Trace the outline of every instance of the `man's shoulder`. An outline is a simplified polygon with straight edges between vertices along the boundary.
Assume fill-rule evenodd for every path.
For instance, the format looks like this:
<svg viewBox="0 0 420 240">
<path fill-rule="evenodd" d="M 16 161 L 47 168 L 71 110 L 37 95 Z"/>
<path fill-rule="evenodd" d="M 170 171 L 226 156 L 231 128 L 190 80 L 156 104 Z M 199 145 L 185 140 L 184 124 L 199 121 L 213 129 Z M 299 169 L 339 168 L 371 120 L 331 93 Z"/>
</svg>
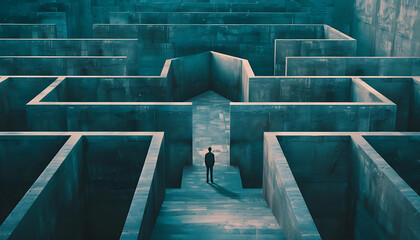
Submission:
<svg viewBox="0 0 420 240">
<path fill-rule="evenodd" d="M 213 156 L 215 155 L 211 152 L 209 152 L 204 155 L 206 156 Z"/>
</svg>

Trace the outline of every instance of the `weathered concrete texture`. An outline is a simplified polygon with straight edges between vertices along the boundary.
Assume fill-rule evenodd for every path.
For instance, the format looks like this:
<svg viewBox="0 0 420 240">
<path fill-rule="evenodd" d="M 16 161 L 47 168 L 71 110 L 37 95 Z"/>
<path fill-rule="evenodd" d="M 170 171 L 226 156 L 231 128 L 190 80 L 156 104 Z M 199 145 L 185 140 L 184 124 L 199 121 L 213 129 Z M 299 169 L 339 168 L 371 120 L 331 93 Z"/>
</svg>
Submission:
<svg viewBox="0 0 420 240">
<path fill-rule="evenodd" d="M 168 175 L 167 186 L 172 187 L 179 187 L 181 182 L 182 169 L 185 164 L 190 165 L 192 157 L 192 103 L 174 102 L 100 102 L 94 98 L 89 102 L 62 102 L 57 97 L 57 93 L 54 89 L 62 82 L 64 78 L 59 78 L 35 98 L 27 105 L 27 109 L 28 129 L 38 131 L 154 131 L 165 131 L 165 152 L 167 157 L 166 162 Z M 92 96 L 97 91 L 93 88 Z"/>
<path fill-rule="evenodd" d="M 312 39 L 308 40 L 292 39 L 275 39 L 274 75 L 281 76 L 285 75 L 286 61 L 286 57 L 297 56 L 356 56 L 356 40 L 351 38 L 344 34 L 326 25 L 324 27 L 325 34 L 321 39 Z"/>
<path fill-rule="evenodd" d="M 252 70 L 247 60 L 234 57 L 214 52 L 206 52 L 204 53 L 167 60 L 164 67 L 162 74 L 167 73 L 168 98 L 177 101 L 185 101 L 191 98 L 207 91 L 212 90 L 225 97 L 233 101 L 245 101 L 248 89 L 248 80 L 249 76 L 253 76 Z"/>
<path fill-rule="evenodd" d="M 174 24 L 155 25 L 151 24 L 95 24 L 93 29 L 94 33 L 94 37 L 103 38 L 139 38 L 139 59 L 140 73 L 143 75 L 157 75 L 160 71 L 166 59 L 200 53 L 207 51 L 215 51 L 230 55 L 247 59 L 253 67 L 256 75 L 273 75 L 273 67 L 274 49 L 273 40 L 278 39 L 322 39 L 326 38 L 324 25 L 298 25 L 276 24 L 247 25 L 229 24 L 184 24 L 180 25 Z"/>
<path fill-rule="evenodd" d="M 263 176 L 263 191 L 264 197 L 268 205 L 271 209 L 279 224 L 284 230 L 284 234 L 289 239 L 309 239 L 313 240 L 321 238 L 311 216 L 309 211 L 291 171 L 283 152 L 275 135 L 271 133 L 264 133 L 264 153 Z"/>
<path fill-rule="evenodd" d="M 357 161 L 353 161 L 355 171 L 355 175 L 351 175 L 351 180 L 355 181 L 354 185 L 359 194 L 357 195 L 355 223 L 355 238 L 360 239 L 416 239 L 420 238 L 420 205 L 420 197 L 405 182 L 407 175 L 403 174 L 399 176 L 385 160 L 390 160 L 381 158 L 369 144 L 363 138 L 353 141 L 353 152 Z M 407 141 L 405 146 L 397 151 L 408 153 L 413 150 L 413 142 Z M 402 133 L 368 133 L 362 135 L 405 135 Z M 419 134 L 408 134 L 407 139 L 419 139 Z M 407 162 L 401 161 L 401 170 Z M 384 144 L 388 147 L 390 142 Z M 399 168 L 395 168 L 398 172 Z"/>
<path fill-rule="evenodd" d="M 29 39 L 23 38 L 25 39 L 0 39 L 0 56 L 125 56 L 127 57 L 126 61 L 127 75 L 138 75 L 137 64 L 137 39 Z"/>
<path fill-rule="evenodd" d="M 420 177 L 419 173 L 420 165 L 419 159 L 420 153 L 420 136 L 403 136 L 368 136 L 363 136 L 368 142 L 379 154 L 403 179 L 416 193 L 420 195 Z"/>
<path fill-rule="evenodd" d="M 0 56 L 0 75 L 60 75 L 106 75 L 110 76 L 114 75 L 121 76 L 127 75 L 127 66 L 126 68 L 127 57 L 123 56 L 54 56 Z"/>
<path fill-rule="evenodd" d="M 154 76 L 150 77 L 93 77 L 67 77 L 54 89 L 42 101 L 73 102 L 158 102 L 171 101 L 166 94 L 167 88 L 167 78 Z"/>
<path fill-rule="evenodd" d="M 396 131 L 420 131 L 420 79 L 416 78 L 396 78 L 392 77 L 376 78 L 362 78 L 363 82 L 364 81 L 388 98 L 397 105 Z"/>
<path fill-rule="evenodd" d="M 414 0 L 410 1 L 371 0 L 367 1 L 363 0 L 354 0 L 354 10 L 352 28 L 352 36 L 358 40 L 358 55 L 367 56 L 419 56 L 420 52 L 420 7 L 419 2 Z"/>
<path fill-rule="evenodd" d="M 360 135 L 366 135 L 370 137 L 370 133 L 266 133 L 265 137 L 266 150 L 265 161 L 269 166 L 265 167 L 264 184 L 264 191 L 266 199 L 280 222 L 286 224 L 279 213 L 294 211 L 296 218 L 300 220 L 299 224 L 292 227 L 294 233 L 300 227 L 307 230 L 313 230 L 311 222 L 308 218 L 307 209 L 309 210 L 322 239 L 417 239 L 420 233 L 418 227 L 420 220 L 419 214 L 420 206 L 418 202 L 420 197 L 411 190 L 383 159 L 382 160 Z M 281 196 L 275 190 L 279 188 L 284 189 Z M 292 188 L 287 189 L 283 188 L 285 183 Z M 386 132 L 384 135 L 394 135 Z M 278 142 L 274 139 L 278 135 Z M 268 168 L 275 165 L 277 168 Z M 306 205 L 302 202 L 304 198 Z"/>
<path fill-rule="evenodd" d="M 164 183 L 165 179 L 163 163 L 160 156 L 163 133 L 86 133 L 84 137 L 79 133 L 17 133 L 15 137 L 38 140 L 37 145 L 42 144 L 46 145 L 46 141 L 39 141 L 39 139 L 54 139 L 57 146 L 59 137 L 63 138 L 71 136 L 60 151 L 55 151 L 56 155 L 50 156 L 51 163 L 38 166 L 45 169 L 37 180 L 0 227 L 0 238 L 24 239 L 41 238 L 66 238 L 81 239 L 118 238 L 121 234 L 127 217 L 127 223 L 124 228 L 125 232 L 133 234 L 142 230 L 150 232 L 165 193 Z M 147 205 L 152 209 L 143 212 Z M 148 216 L 148 212 L 155 212 L 153 216 Z M 48 150 L 53 147 L 50 140 Z M 152 199 L 154 204 L 146 203 Z M 38 150 L 45 150 L 44 147 Z M 11 161 L 17 163 L 21 161 Z"/>
<path fill-rule="evenodd" d="M 0 131 L 23 131 L 27 130 L 26 108 L 26 104 L 56 79 L 54 78 L 46 78 L 42 77 L 38 78 L 20 78 L 6 77 L 1 80 L 0 81 Z"/>
<path fill-rule="evenodd" d="M 322 12 L 318 13 L 300 12 L 266 12 L 262 13 L 254 12 L 158 12 L 111 12 L 109 15 L 109 19 L 102 23 L 115 24 L 196 24 L 325 24 L 328 22 L 327 15 Z"/>
<path fill-rule="evenodd" d="M 354 83 L 351 78 L 333 78 L 311 77 L 304 78 L 290 77 L 253 77 L 249 79 L 249 102 L 351 102 L 351 90 L 355 84 Z"/>
<path fill-rule="evenodd" d="M 0 136 L 0 226 L 6 218 L 35 181 L 54 156 L 65 142 L 67 137 L 59 136 Z"/>
<path fill-rule="evenodd" d="M 218 2 L 204 3 L 202 2 L 198 3 L 190 2 L 172 2 L 164 3 L 166 2 L 154 3 L 140 3 L 136 4 L 136 11 L 141 12 L 283 12 L 286 10 L 285 1 L 281 1 L 278 3 L 246 3 Z"/>
<path fill-rule="evenodd" d="M 57 38 L 67 38 L 67 27 L 66 12 L 34 12 L 30 14 L 26 13 L 18 12 L 0 12 L 0 23 L 17 23 L 48 24 L 55 24 L 56 26 Z"/>
<path fill-rule="evenodd" d="M 286 75 L 291 76 L 420 76 L 420 58 L 408 57 L 287 57 L 286 62 Z"/>
<path fill-rule="evenodd" d="M 54 24 L 23 24 L 9 23 L 11 24 L 4 23 L 0 23 L 0 38 L 57 38 L 56 25 Z"/>
<path fill-rule="evenodd" d="M 247 187 L 260 187 L 262 176 L 263 132 L 268 131 L 393 131 L 395 126 L 397 106 L 363 82 L 359 79 L 353 79 L 351 86 L 348 80 L 342 79 L 340 88 L 334 79 L 315 78 L 311 79 L 284 79 L 277 92 L 286 93 L 272 100 L 282 102 L 240 103 L 231 103 L 231 164 L 240 167 L 243 184 Z M 337 95 L 337 100 L 343 102 L 304 102 L 307 101 L 318 101 L 313 97 L 318 97 L 319 101 L 332 99 Z M 332 89 L 337 90 L 337 93 L 344 92 L 343 89 L 347 89 L 347 94 L 333 94 Z M 326 84 L 326 88 L 317 87 L 322 82 Z M 321 89 L 329 93 L 322 95 Z M 295 102 L 299 99 L 303 102 Z M 311 90 L 314 93 L 308 94 Z M 314 87 L 310 87 L 312 82 Z"/>
<path fill-rule="evenodd" d="M 66 0 L 52 1 L 48 0 L 44 1 L 22 0 L 5 0 L 0 2 L 0 9 L 4 12 L 14 12 L 18 11 L 20 15 L 22 15 L 30 20 L 37 19 L 34 15 L 39 12 L 47 12 L 47 14 L 56 13 L 66 14 L 67 37 L 90 37 L 91 35 L 92 14 L 91 9 L 91 5 L 89 0 Z"/>
</svg>

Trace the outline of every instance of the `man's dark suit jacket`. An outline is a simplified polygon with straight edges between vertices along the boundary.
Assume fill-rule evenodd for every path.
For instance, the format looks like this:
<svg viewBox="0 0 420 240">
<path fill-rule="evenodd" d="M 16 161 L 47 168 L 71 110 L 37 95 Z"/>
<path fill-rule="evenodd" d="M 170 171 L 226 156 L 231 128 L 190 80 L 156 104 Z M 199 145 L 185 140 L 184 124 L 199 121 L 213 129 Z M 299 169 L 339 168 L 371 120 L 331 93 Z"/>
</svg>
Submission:
<svg viewBox="0 0 420 240">
<path fill-rule="evenodd" d="M 215 162 L 214 158 L 214 154 L 210 152 L 208 152 L 205 156 L 205 161 L 206 167 L 213 167 Z"/>
</svg>

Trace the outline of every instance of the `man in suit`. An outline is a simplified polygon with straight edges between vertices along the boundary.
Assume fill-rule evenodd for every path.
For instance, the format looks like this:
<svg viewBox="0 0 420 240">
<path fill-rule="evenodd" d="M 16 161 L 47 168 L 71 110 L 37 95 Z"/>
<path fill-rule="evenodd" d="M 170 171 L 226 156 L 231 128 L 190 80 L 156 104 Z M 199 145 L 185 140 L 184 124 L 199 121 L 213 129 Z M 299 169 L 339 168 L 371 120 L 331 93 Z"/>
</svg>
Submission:
<svg viewBox="0 0 420 240">
<path fill-rule="evenodd" d="M 207 184 L 209 181 L 209 172 L 210 170 L 211 181 L 213 184 L 213 167 L 215 163 L 215 158 L 213 153 L 211 152 L 212 148 L 210 146 L 208 149 L 209 152 L 205 154 L 205 164 L 207 168 Z"/>
</svg>

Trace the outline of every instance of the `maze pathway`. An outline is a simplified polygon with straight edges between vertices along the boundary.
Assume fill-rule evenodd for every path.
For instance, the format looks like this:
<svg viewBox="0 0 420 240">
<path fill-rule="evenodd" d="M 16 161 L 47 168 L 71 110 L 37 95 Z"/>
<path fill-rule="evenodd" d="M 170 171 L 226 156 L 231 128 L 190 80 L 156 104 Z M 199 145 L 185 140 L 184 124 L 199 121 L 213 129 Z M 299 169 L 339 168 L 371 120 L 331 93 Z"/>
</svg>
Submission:
<svg viewBox="0 0 420 240">
<path fill-rule="evenodd" d="M 152 239 L 284 239 L 283 233 L 263 198 L 262 189 L 243 189 L 238 168 L 229 165 L 229 128 L 230 124 L 229 101 L 213 91 L 208 91 L 192 99 L 194 105 L 193 112 L 193 139 L 194 153 L 193 166 L 184 168 L 182 187 L 178 189 L 167 189 L 165 199 L 163 204 L 153 232 Z M 216 157 L 216 164 L 214 168 L 214 184 L 206 184 L 206 178 L 205 167 L 203 162 L 204 156 L 209 146 L 213 146 Z"/>
</svg>

